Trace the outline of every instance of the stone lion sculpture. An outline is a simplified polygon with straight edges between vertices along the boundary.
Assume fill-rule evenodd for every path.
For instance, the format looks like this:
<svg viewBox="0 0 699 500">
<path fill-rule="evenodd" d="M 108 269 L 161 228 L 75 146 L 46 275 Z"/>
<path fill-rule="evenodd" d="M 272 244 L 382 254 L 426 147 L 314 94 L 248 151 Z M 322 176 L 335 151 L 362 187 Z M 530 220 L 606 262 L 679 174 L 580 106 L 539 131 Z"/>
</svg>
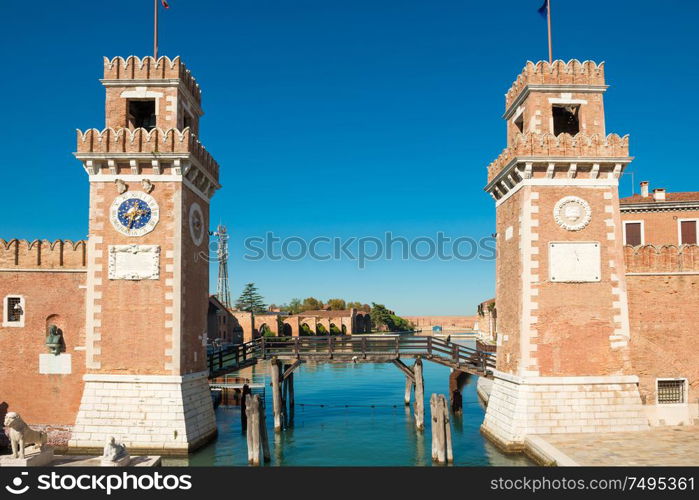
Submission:
<svg viewBox="0 0 699 500">
<path fill-rule="evenodd" d="M 123 444 L 116 442 L 116 438 L 112 437 L 108 438 L 105 444 L 103 453 L 102 457 L 102 461 L 107 462 L 118 462 L 123 460 L 129 457 L 126 447 Z"/>
<path fill-rule="evenodd" d="M 13 458 L 25 459 L 25 447 L 31 445 L 38 446 L 41 450 L 47 441 L 47 437 L 46 433 L 32 429 L 26 424 L 18 413 L 14 412 L 8 412 L 5 417 L 4 424 L 9 430 L 9 436 L 11 444 Z"/>
</svg>

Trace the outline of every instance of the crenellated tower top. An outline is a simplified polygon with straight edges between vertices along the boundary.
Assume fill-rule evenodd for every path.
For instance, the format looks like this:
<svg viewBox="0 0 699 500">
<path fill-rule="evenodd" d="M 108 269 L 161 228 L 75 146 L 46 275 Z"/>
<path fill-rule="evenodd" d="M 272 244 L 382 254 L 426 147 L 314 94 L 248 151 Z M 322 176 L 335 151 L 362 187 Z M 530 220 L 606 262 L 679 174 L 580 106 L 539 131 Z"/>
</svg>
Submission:
<svg viewBox="0 0 699 500">
<path fill-rule="evenodd" d="M 200 117 L 204 114 L 201 108 L 201 91 L 196 81 L 179 57 L 172 59 L 162 56 L 156 60 L 150 56 L 139 58 L 135 56 L 130 56 L 125 59 L 119 56 L 112 59 L 104 58 L 104 78 L 100 80 L 107 90 L 105 119 L 107 128 L 142 128 L 183 129 L 188 127 L 198 135 Z"/>
<path fill-rule="evenodd" d="M 528 61 L 506 94 L 504 118 L 507 124 L 507 147 L 488 168 L 488 184 L 485 189 L 499 200 L 519 185 L 522 180 L 537 177 L 548 179 L 580 179 L 617 178 L 631 159 L 628 150 L 628 137 L 606 133 L 603 95 L 608 87 L 605 82 L 604 63 L 573 60 L 566 62 L 561 60 L 532 62 Z"/>
<path fill-rule="evenodd" d="M 134 55 L 124 58 L 119 56 L 112 59 L 104 57 L 104 75 L 103 82 L 115 83 L 120 80 L 130 80 L 157 84 L 163 82 L 150 82 L 154 80 L 177 80 L 191 95 L 197 103 L 201 103 L 201 89 L 178 55 L 173 60 L 166 56 L 161 56 L 156 60 L 151 56 L 140 58 Z"/>
<path fill-rule="evenodd" d="M 576 58 L 566 62 L 562 60 L 557 60 L 550 63 L 546 60 L 535 63 L 529 60 L 506 94 L 506 108 L 509 108 L 527 86 L 578 86 L 597 87 L 599 91 L 606 89 L 604 78 L 604 61 L 598 64 L 592 61 L 579 62 Z"/>
<path fill-rule="evenodd" d="M 106 89 L 104 129 L 78 130 L 76 157 L 80 160 L 92 180 L 124 180 L 126 176 L 146 176 L 152 181 L 165 179 L 171 176 L 181 179 L 206 200 L 220 187 L 218 165 L 198 140 L 199 120 L 202 115 L 200 87 L 179 56 L 172 59 L 164 55 L 158 58 L 130 56 L 126 57 L 104 58 L 104 77 L 100 80 Z"/>
<path fill-rule="evenodd" d="M 506 94 L 505 99 L 506 104 L 504 117 L 507 121 L 508 145 L 512 145 L 515 136 L 524 133 L 549 133 L 557 136 L 564 132 L 574 136 L 578 133 L 606 136 L 602 95 L 607 89 L 604 79 L 604 63 L 597 64 L 591 61 L 580 62 L 576 59 L 566 62 L 559 60 L 550 63 L 543 61 L 536 63 L 529 61 Z"/>
</svg>

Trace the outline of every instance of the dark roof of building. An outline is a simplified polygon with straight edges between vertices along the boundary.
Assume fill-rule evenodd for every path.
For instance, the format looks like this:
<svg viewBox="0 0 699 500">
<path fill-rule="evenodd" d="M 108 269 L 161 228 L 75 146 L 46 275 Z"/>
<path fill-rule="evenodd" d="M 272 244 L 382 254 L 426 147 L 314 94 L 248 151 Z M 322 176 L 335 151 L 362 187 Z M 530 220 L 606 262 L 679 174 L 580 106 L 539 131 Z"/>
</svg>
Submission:
<svg viewBox="0 0 699 500">
<path fill-rule="evenodd" d="M 304 311 L 294 316 L 307 316 L 330 317 L 340 317 L 351 316 L 352 312 L 351 310 L 307 310 L 309 311 Z M 360 311 L 357 311 L 358 314 L 366 314 Z"/>
<path fill-rule="evenodd" d="M 665 196 L 665 200 L 656 201 L 651 193 L 646 198 L 639 194 L 635 194 L 629 197 L 621 198 L 620 200 L 620 204 L 635 204 L 656 203 L 679 202 L 688 202 L 695 201 L 699 202 L 699 192 L 666 192 Z"/>
</svg>

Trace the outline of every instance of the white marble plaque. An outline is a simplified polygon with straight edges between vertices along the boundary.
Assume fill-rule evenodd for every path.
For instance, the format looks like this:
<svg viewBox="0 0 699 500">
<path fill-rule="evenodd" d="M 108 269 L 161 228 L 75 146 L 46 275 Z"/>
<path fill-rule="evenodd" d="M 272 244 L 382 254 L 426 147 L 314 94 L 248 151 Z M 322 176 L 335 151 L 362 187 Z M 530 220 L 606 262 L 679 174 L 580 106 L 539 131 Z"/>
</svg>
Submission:
<svg viewBox="0 0 699 500">
<path fill-rule="evenodd" d="M 142 280 L 146 279 L 155 280 L 159 279 L 159 265 L 160 247 L 157 245 L 109 245 L 109 279 L 116 280 Z"/>
<path fill-rule="evenodd" d="M 549 279 L 553 282 L 600 282 L 601 274 L 600 242 L 549 242 Z"/>
<path fill-rule="evenodd" d="M 39 374 L 71 374 L 72 372 L 71 354 L 61 353 L 57 355 L 49 353 L 41 353 L 39 356 Z"/>
</svg>

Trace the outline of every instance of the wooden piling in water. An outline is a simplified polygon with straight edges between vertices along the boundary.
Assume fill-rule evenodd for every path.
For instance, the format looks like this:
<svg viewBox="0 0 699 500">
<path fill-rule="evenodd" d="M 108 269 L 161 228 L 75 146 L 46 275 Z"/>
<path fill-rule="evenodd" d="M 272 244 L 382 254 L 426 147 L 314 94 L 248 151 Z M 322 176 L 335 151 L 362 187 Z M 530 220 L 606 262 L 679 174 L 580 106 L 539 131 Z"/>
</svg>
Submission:
<svg viewBox="0 0 699 500">
<path fill-rule="evenodd" d="M 246 407 L 247 403 L 246 396 L 251 394 L 251 388 L 246 384 L 244 384 L 242 390 L 240 405 L 241 407 L 241 428 L 244 433 L 247 429 L 247 418 Z"/>
<path fill-rule="evenodd" d="M 268 436 L 266 424 L 266 419 L 265 410 L 262 399 L 258 394 L 253 397 L 257 400 L 257 405 L 259 408 L 259 421 L 260 439 L 262 447 L 263 459 L 265 462 L 269 462 L 271 458 Z"/>
<path fill-rule="evenodd" d="M 295 404 L 294 387 L 294 373 L 291 373 L 288 377 L 288 386 L 289 402 L 289 406 L 292 410 Z"/>
<path fill-rule="evenodd" d="M 442 464 L 453 462 L 453 452 L 449 413 L 446 399 L 444 395 L 432 394 L 430 399 L 432 446 L 432 461 Z"/>
<path fill-rule="evenodd" d="M 404 404 L 409 407 L 411 400 L 411 393 L 413 385 L 413 383 L 411 379 L 407 377 L 406 378 L 406 384 L 405 389 Z"/>
<path fill-rule="evenodd" d="M 247 430 L 248 463 L 251 465 L 260 465 L 260 407 L 259 398 L 256 398 L 252 395 L 246 395 L 246 410 L 248 423 Z"/>
<path fill-rule="evenodd" d="M 419 357 L 415 362 L 413 370 L 415 381 L 415 404 L 414 408 L 416 429 L 420 431 L 424 430 L 424 385 L 422 361 Z"/>
<path fill-rule="evenodd" d="M 445 451 L 446 459 L 447 463 L 453 463 L 453 454 L 452 437 L 451 430 L 450 415 L 447 404 L 447 401 L 444 395 L 440 395 L 441 402 L 442 408 L 443 422 L 445 431 Z"/>
<path fill-rule="evenodd" d="M 288 399 L 289 381 L 288 377 L 283 379 L 283 377 L 286 372 L 290 367 L 290 365 L 283 364 L 281 372 L 282 380 L 281 384 L 282 390 L 282 398 L 283 412 L 285 419 L 288 415 L 288 407 L 287 409 Z"/>
<path fill-rule="evenodd" d="M 437 461 L 438 457 L 438 441 L 436 435 L 437 431 L 438 413 L 438 404 L 436 394 L 432 394 L 430 398 L 430 411 L 431 433 L 431 456 L 433 461 Z"/>
<path fill-rule="evenodd" d="M 273 393 L 273 405 L 274 427 L 275 432 L 281 432 L 283 425 L 283 418 L 282 414 L 283 410 L 282 393 L 280 385 L 280 361 L 276 358 L 271 361 L 271 369 L 270 367 Z"/>
<path fill-rule="evenodd" d="M 462 413 L 462 409 L 463 407 L 461 390 L 463 386 L 465 378 L 465 374 L 457 370 L 452 370 L 449 377 L 449 388 L 451 404 L 451 410 L 456 414 Z"/>
</svg>

